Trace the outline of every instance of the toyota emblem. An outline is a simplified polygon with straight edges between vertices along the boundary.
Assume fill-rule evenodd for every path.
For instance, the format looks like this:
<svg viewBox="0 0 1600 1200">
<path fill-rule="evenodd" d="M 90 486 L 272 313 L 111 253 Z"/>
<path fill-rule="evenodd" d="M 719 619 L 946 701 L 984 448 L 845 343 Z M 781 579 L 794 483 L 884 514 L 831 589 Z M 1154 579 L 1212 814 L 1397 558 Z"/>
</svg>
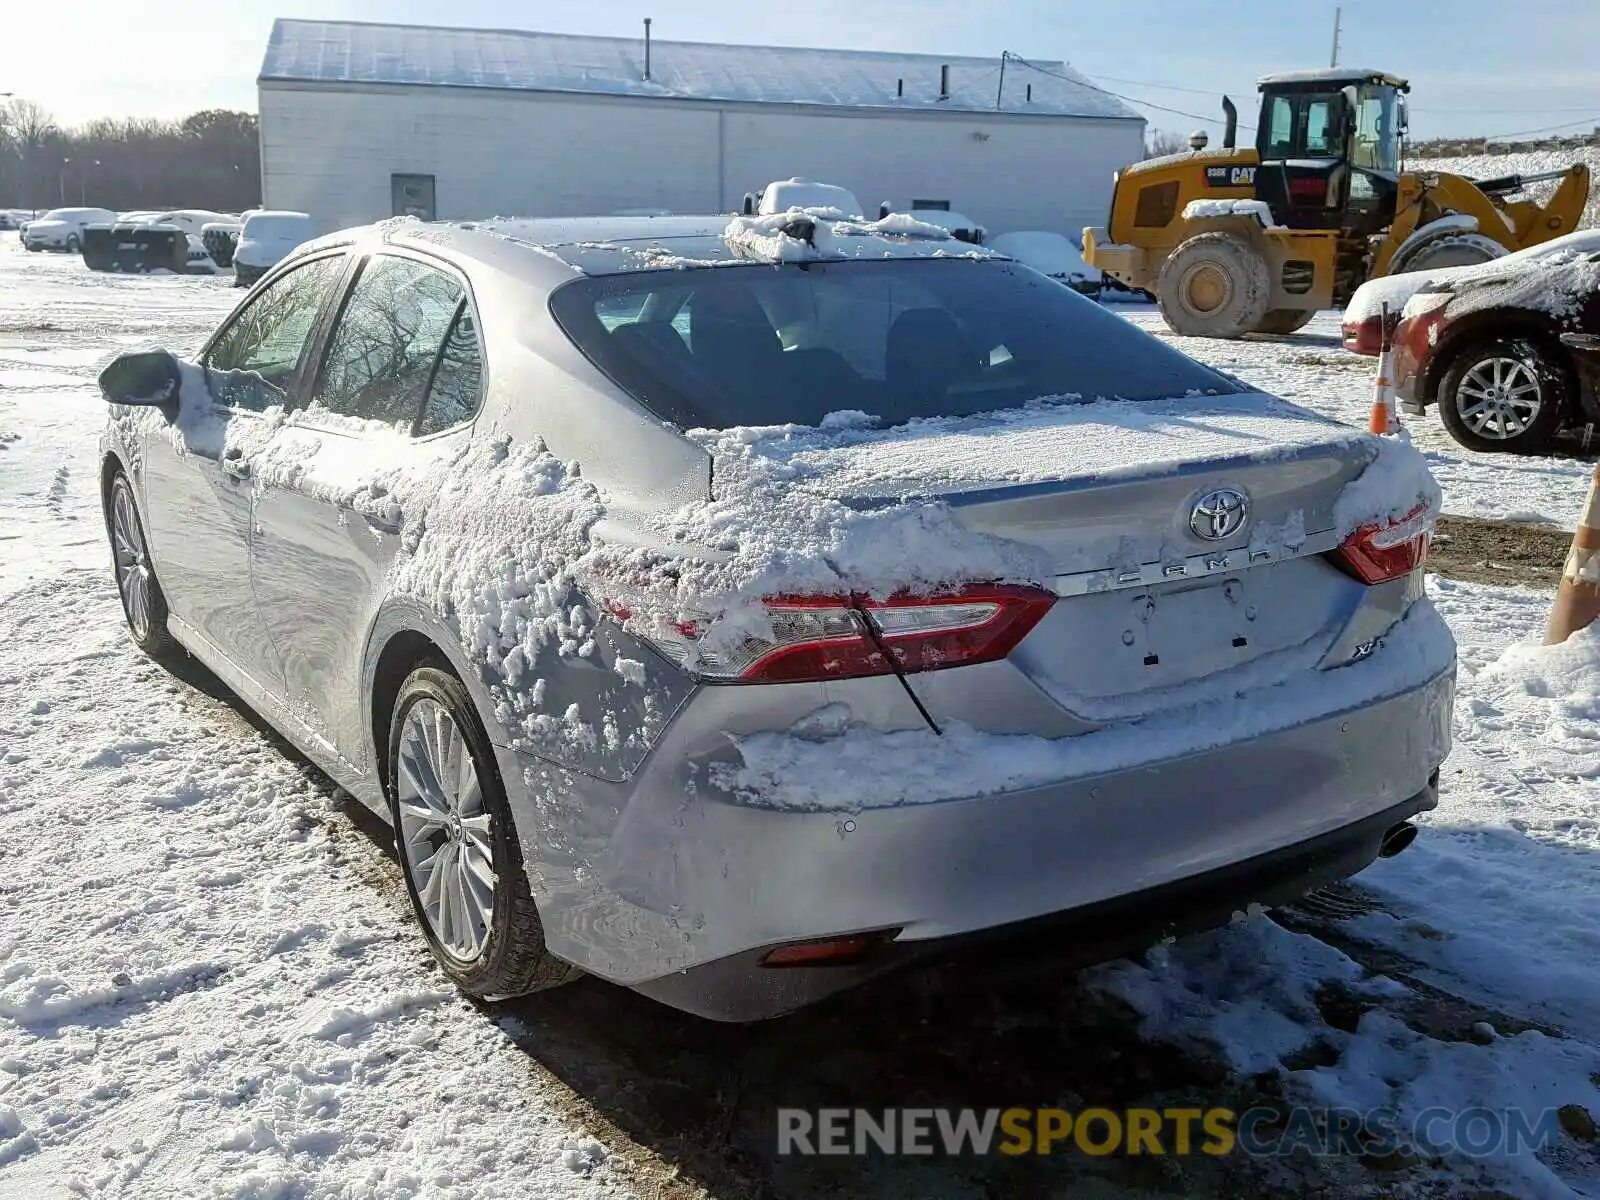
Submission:
<svg viewBox="0 0 1600 1200">
<path fill-rule="evenodd" d="M 1219 488 L 1202 494 L 1195 502 L 1189 516 L 1189 528 L 1199 538 L 1212 541 L 1225 539 L 1240 531 L 1246 523 L 1248 512 L 1248 499 L 1242 492 L 1233 488 Z"/>
</svg>

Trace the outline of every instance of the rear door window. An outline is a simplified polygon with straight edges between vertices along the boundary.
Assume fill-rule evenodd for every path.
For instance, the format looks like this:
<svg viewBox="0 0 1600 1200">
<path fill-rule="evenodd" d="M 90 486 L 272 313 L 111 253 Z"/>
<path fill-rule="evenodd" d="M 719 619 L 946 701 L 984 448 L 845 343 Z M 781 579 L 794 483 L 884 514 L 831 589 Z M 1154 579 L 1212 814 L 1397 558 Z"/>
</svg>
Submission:
<svg viewBox="0 0 1600 1200">
<path fill-rule="evenodd" d="M 285 273 L 256 295 L 213 342 L 201 361 L 212 373 L 208 383 L 220 404 L 255 411 L 287 403 L 287 393 L 309 347 L 316 323 L 346 265 L 344 255 L 315 259 Z"/>
<path fill-rule="evenodd" d="M 379 255 L 368 262 L 356 282 L 334 328 L 307 414 L 312 417 L 323 413 L 382 423 L 410 434 L 416 425 L 436 367 L 466 295 L 463 287 L 451 274 L 411 259 Z"/>
<path fill-rule="evenodd" d="M 440 353 L 416 432 L 422 436 L 442 431 L 469 419 L 476 414 L 482 389 L 482 360 L 470 306 L 463 300 Z"/>
</svg>

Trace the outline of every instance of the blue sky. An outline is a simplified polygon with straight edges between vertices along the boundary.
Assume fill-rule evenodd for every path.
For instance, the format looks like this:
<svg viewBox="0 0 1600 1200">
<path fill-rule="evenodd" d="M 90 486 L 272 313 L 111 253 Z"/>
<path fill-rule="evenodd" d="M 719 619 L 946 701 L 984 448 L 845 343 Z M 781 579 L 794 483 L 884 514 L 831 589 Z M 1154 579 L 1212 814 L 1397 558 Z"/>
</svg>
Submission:
<svg viewBox="0 0 1600 1200">
<path fill-rule="evenodd" d="M 1250 119 L 1255 75 L 1268 70 L 1327 65 L 1334 5 L 1317 0 L 860 0 L 638 2 L 463 0 L 170 0 L 130 9 L 96 0 L 33 0 L 25 18 L 8 13 L 0 43 L 0 90 L 35 99 L 69 123 L 104 115 L 172 116 L 211 106 L 255 108 L 254 80 L 273 16 L 295 16 L 515 28 L 634 36 L 648 14 L 659 38 L 988 55 L 1007 49 L 1028 57 L 1064 59 L 1107 88 L 1193 114 L 1215 114 L 1218 92 L 1227 88 Z M 1501 134 L 1570 123 L 1579 131 L 1600 123 L 1600 0 L 1345 0 L 1341 64 L 1385 68 L 1413 80 L 1413 135 Z M 1153 127 L 1184 132 L 1202 123 L 1192 117 L 1145 109 Z M 23 37 L 19 31 L 36 20 L 61 36 Z"/>
</svg>

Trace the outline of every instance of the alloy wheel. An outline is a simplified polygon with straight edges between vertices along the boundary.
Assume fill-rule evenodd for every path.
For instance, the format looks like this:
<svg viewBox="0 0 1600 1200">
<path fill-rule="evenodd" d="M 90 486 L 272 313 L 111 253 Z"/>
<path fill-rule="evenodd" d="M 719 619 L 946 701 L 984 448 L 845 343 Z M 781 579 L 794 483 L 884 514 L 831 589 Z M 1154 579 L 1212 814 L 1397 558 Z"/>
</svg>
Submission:
<svg viewBox="0 0 1600 1200">
<path fill-rule="evenodd" d="M 117 584 L 127 618 L 136 636 L 142 641 L 150 635 L 151 609 L 151 573 L 145 544 L 129 490 L 124 484 L 114 488 L 112 504 L 112 538 Z"/>
<path fill-rule="evenodd" d="M 406 714 L 401 736 L 396 784 L 400 826 L 399 842 L 422 912 L 436 941 L 453 957 L 467 963 L 482 955 L 493 922 L 495 886 L 490 822 L 475 764 L 460 730 L 446 708 L 426 697 L 417 701 Z"/>
<path fill-rule="evenodd" d="M 1504 440 L 1521 436 L 1532 426 L 1542 407 L 1542 388 L 1537 373 L 1529 364 L 1517 358 L 1496 356 L 1479 361 L 1463 375 L 1457 387 L 1456 403 L 1461 419 L 1472 432 L 1489 439 Z"/>
</svg>

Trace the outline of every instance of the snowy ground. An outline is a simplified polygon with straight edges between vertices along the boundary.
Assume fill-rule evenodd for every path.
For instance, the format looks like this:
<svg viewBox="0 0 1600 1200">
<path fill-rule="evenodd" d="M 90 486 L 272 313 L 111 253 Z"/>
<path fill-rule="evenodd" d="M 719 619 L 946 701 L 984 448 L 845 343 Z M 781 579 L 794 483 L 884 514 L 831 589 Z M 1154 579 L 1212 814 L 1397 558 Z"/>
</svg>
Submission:
<svg viewBox="0 0 1600 1200">
<path fill-rule="evenodd" d="M 1462 645 L 1455 751 L 1444 772 L 1444 801 L 1413 850 L 1276 922 L 1263 916 L 1080 976 L 1030 963 L 1024 982 L 933 972 L 858 992 L 798 1017 L 746 1030 L 707 1025 L 591 981 L 512 1005 L 481 1008 L 459 1000 L 428 962 L 376 829 L 350 812 L 300 759 L 249 722 L 200 671 L 176 680 L 140 658 L 123 637 L 100 528 L 95 460 L 102 410 L 91 383 L 95 367 L 117 349 L 146 342 L 194 345 L 237 298 L 224 280 L 92 277 L 72 259 L 23 254 L 0 236 L 0 847 L 0 1196 L 522 1196 L 1414 1195 L 1600 1195 L 1600 1146 L 1560 1132 L 1541 1155 L 1373 1165 L 1306 1159 L 1151 1164 L 1075 1156 L 1032 1164 L 797 1162 L 774 1159 L 772 1105 L 1040 1104 L 1247 1103 L 1251 1096 L 1417 1113 L 1431 1105 L 1600 1110 L 1600 635 L 1537 651 L 1548 595 L 1434 580 L 1430 589 Z M 1331 314 L 1296 338 L 1180 345 L 1252 382 L 1344 419 L 1365 420 L 1372 363 L 1343 356 Z M 1427 419 L 1414 424 L 1456 512 L 1573 521 L 1587 469 L 1581 462 L 1470 455 Z M 1153 312 L 1129 317 L 1164 334 Z"/>
</svg>

